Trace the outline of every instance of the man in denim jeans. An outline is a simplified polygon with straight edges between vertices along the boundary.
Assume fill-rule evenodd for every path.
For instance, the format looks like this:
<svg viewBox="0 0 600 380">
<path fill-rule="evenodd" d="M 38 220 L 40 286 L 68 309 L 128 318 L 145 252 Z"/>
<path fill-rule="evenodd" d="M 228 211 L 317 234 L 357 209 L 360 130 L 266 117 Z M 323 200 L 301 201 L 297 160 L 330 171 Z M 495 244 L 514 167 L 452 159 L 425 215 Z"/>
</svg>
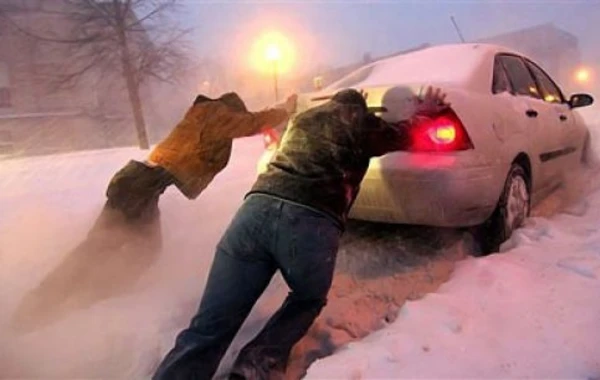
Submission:
<svg viewBox="0 0 600 380">
<path fill-rule="evenodd" d="M 291 291 L 283 304 L 257 336 L 242 349 L 233 367 L 230 379 L 264 379 L 283 378 L 291 349 L 305 334 L 326 303 L 326 297 L 331 285 L 339 242 L 351 206 L 357 196 L 360 184 L 368 167 L 370 158 L 405 148 L 409 140 L 407 131 L 413 119 L 389 124 L 369 112 L 362 94 L 354 90 L 345 90 L 334 95 L 331 101 L 300 114 L 285 134 L 281 146 L 270 163 L 266 172 L 260 175 L 217 246 L 215 257 L 198 311 L 187 328 L 178 335 L 175 346 L 166 356 L 154 375 L 156 380 L 211 379 L 232 340 L 276 271 L 280 270 Z M 429 88 L 424 99 L 417 99 L 414 117 L 434 115 L 448 106 L 444 101 L 445 95 Z"/>
</svg>

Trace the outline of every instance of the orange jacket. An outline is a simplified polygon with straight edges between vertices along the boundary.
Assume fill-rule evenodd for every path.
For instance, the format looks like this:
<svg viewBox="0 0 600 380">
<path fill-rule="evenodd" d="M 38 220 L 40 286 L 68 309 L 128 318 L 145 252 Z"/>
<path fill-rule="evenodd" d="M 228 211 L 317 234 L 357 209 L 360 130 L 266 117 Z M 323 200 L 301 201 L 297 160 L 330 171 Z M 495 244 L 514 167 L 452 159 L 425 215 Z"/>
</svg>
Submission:
<svg viewBox="0 0 600 380">
<path fill-rule="evenodd" d="M 287 120 L 288 114 L 284 109 L 271 109 L 254 113 L 235 111 L 220 101 L 210 101 L 194 105 L 187 111 L 184 117 L 165 139 L 154 148 L 149 157 L 149 162 L 162 167 L 172 174 L 176 179 L 176 185 L 187 198 L 194 199 L 201 193 L 218 173 L 225 168 L 229 160 L 232 148 L 232 142 L 234 138 L 249 136 L 259 133 L 263 128 L 269 126 L 274 127 Z"/>
</svg>

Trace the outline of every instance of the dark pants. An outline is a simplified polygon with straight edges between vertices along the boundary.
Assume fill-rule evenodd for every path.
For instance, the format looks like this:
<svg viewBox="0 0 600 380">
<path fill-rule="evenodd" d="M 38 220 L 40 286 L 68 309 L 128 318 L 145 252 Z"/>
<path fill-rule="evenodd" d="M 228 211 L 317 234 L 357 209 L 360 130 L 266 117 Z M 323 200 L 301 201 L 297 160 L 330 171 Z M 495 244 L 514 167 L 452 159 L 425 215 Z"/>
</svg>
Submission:
<svg viewBox="0 0 600 380">
<path fill-rule="evenodd" d="M 276 270 L 280 270 L 291 291 L 282 306 L 272 317 L 260 333 L 242 349 L 232 372 L 248 379 L 267 379 L 276 374 L 284 374 L 290 352 L 295 343 L 303 337 L 326 303 L 326 297 L 331 285 L 341 231 L 331 219 L 310 209 L 263 195 L 253 195 L 246 200 L 237 213 L 218 245 L 203 297 L 196 315 L 192 319 L 190 326 L 177 336 L 175 347 L 169 352 L 155 373 L 154 379 L 168 380 L 179 379 L 211 379 L 227 349 L 257 300 L 269 283 Z"/>
<path fill-rule="evenodd" d="M 132 222 L 152 220 L 158 218 L 158 203 L 160 195 L 164 192 L 167 187 L 176 181 L 171 174 L 161 167 L 151 167 L 141 162 L 130 160 L 127 164 L 116 173 L 111 179 L 106 192 L 107 200 L 105 208 L 113 210 L 119 210 L 128 222 Z"/>
</svg>

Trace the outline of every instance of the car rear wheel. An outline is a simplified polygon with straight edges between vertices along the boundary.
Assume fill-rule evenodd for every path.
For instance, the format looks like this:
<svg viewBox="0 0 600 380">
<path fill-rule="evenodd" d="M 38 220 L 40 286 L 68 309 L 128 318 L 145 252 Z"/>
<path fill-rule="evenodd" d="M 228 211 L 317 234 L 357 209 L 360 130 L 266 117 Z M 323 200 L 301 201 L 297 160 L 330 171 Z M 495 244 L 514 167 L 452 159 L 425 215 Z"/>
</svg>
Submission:
<svg viewBox="0 0 600 380">
<path fill-rule="evenodd" d="M 479 255 L 484 255 L 498 251 L 502 243 L 511 237 L 512 233 L 523 224 L 530 212 L 530 192 L 529 179 L 523 167 L 515 163 L 511 167 L 496 209 L 489 219 L 476 231 L 476 239 L 479 243 L 480 251 Z"/>
</svg>

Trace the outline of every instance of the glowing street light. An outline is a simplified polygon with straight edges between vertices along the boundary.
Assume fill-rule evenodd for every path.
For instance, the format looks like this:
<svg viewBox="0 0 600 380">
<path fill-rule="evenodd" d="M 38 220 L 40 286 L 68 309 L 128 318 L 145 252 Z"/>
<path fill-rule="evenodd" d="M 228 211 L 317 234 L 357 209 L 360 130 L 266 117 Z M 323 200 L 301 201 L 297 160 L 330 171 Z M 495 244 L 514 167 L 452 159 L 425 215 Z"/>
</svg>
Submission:
<svg viewBox="0 0 600 380">
<path fill-rule="evenodd" d="M 205 94 L 210 95 L 211 84 L 208 80 L 204 80 L 202 84 L 202 92 L 207 93 Z"/>
<path fill-rule="evenodd" d="M 579 68 L 575 73 L 575 80 L 580 83 L 583 84 L 588 83 L 591 77 L 591 74 L 588 68 Z"/>
<path fill-rule="evenodd" d="M 279 76 L 284 74 L 292 69 L 295 57 L 295 52 L 290 40 L 285 37 L 282 33 L 275 31 L 269 31 L 260 35 L 254 42 L 249 56 L 250 62 L 254 69 L 263 74 L 272 76 L 274 84 L 275 99 L 277 103 L 279 97 L 278 88 Z"/>
<path fill-rule="evenodd" d="M 266 59 L 270 61 L 279 61 L 281 58 L 281 51 L 279 47 L 275 44 L 271 44 L 267 46 L 266 53 Z"/>
<path fill-rule="evenodd" d="M 320 91 L 323 87 L 323 77 L 321 76 L 317 76 L 313 78 L 313 88 Z"/>
</svg>

